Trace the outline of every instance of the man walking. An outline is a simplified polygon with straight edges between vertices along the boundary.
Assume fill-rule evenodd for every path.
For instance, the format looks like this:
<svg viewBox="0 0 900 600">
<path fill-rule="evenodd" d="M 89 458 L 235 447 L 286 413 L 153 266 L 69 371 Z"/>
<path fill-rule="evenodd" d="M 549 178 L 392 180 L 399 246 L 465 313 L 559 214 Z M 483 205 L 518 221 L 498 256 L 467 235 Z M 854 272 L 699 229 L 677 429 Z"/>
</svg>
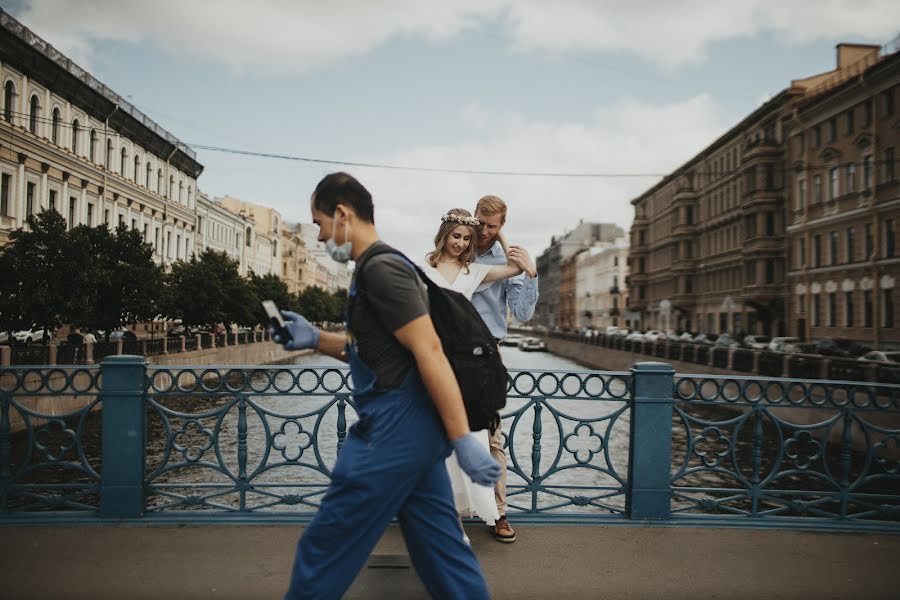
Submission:
<svg viewBox="0 0 900 600">
<path fill-rule="evenodd" d="M 503 265 L 511 258 L 527 266 L 524 273 L 516 277 L 498 281 L 486 289 L 473 295 L 472 303 L 498 342 L 507 335 L 507 307 L 518 321 L 525 322 L 532 318 L 538 298 L 538 284 L 536 267 L 528 254 L 523 248 L 513 245 L 509 248 L 509 257 L 505 256 L 497 237 L 506 221 L 507 207 L 504 201 L 497 196 L 487 195 L 478 200 L 474 215 L 480 222 L 476 239 L 477 262 L 492 265 Z M 491 455 L 501 464 L 502 473 L 495 485 L 495 497 L 500 517 L 493 528 L 495 539 L 505 543 L 515 542 L 515 533 L 506 516 L 506 485 L 507 457 L 504 449 L 502 429 L 499 425 L 490 438 Z"/>
<path fill-rule="evenodd" d="M 357 261 L 349 292 L 347 334 L 321 332 L 299 314 L 283 311 L 288 339 L 276 338 L 288 349 L 310 348 L 349 362 L 358 420 L 350 429 L 334 466 L 331 483 L 317 513 L 299 541 L 286 600 L 341 598 L 394 516 L 398 518 L 413 565 L 432 597 L 463 600 L 489 598 L 487 586 L 473 551 L 466 543 L 455 508 L 445 461 L 452 445 L 462 469 L 476 483 L 490 486 L 500 475 L 500 466 L 470 432 L 460 390 L 429 315 L 427 289 L 404 258 L 391 252 L 367 258 L 373 249 L 382 246 L 374 226 L 374 209 L 370 193 L 355 179 L 344 172 L 327 175 L 317 186 L 311 202 L 313 220 L 320 228 L 319 238 L 332 258 L 338 262 Z"/>
</svg>

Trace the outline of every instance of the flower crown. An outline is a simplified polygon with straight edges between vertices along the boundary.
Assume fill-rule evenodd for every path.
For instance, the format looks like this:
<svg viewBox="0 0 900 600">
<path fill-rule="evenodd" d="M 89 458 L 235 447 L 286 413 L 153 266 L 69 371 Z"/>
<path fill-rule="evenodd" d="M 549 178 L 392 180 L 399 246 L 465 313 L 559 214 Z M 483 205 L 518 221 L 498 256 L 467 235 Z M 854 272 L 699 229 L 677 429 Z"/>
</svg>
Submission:
<svg viewBox="0 0 900 600">
<path fill-rule="evenodd" d="M 441 216 L 441 221 L 445 223 L 448 222 L 452 222 L 473 227 L 477 227 L 481 224 L 479 220 L 472 216 L 467 216 L 451 213 Z"/>
</svg>

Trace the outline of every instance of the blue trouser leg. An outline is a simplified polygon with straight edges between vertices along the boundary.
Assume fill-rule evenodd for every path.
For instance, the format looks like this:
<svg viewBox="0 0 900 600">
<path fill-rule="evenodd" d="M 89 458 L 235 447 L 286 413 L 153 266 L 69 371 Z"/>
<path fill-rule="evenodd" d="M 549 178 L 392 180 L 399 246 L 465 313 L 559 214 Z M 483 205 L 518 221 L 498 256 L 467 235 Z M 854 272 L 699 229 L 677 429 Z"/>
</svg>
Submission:
<svg viewBox="0 0 900 600">
<path fill-rule="evenodd" d="M 400 513 L 408 545 L 418 572 L 433 595 L 439 598 L 486 598 L 486 586 L 473 553 L 462 541 L 444 462 L 448 446 L 431 402 L 419 394 L 395 394 L 360 406 L 361 421 L 350 430 L 332 475 L 332 482 L 316 516 L 298 543 L 287 600 L 340 598 L 349 586 L 393 517 Z"/>
<path fill-rule="evenodd" d="M 443 460 L 434 464 L 413 492 L 409 495 L 398 516 L 411 559 L 428 592 L 433 598 L 477 600 L 489 598 L 487 586 L 476 558 L 469 545 L 464 542 L 459 520 L 453 501 L 449 477 Z"/>
</svg>

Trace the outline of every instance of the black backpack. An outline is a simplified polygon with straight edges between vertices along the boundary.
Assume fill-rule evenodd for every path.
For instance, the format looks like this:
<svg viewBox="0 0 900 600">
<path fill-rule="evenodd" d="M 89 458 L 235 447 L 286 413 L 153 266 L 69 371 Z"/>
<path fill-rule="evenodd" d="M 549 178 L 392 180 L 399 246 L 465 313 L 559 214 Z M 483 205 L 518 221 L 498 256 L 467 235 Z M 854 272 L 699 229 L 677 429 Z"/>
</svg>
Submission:
<svg viewBox="0 0 900 600">
<path fill-rule="evenodd" d="M 447 358 L 456 376 L 464 402 L 470 429 L 474 431 L 486 429 L 493 431 L 499 422 L 499 411 L 505 407 L 508 375 L 500 355 L 495 339 L 471 302 L 461 293 L 441 287 L 432 281 L 422 270 L 399 251 L 387 245 L 381 245 L 370 250 L 364 261 L 357 265 L 357 293 L 363 292 L 363 266 L 368 260 L 380 254 L 391 253 L 398 255 L 413 268 L 423 282 L 427 285 L 431 317 Z"/>
</svg>

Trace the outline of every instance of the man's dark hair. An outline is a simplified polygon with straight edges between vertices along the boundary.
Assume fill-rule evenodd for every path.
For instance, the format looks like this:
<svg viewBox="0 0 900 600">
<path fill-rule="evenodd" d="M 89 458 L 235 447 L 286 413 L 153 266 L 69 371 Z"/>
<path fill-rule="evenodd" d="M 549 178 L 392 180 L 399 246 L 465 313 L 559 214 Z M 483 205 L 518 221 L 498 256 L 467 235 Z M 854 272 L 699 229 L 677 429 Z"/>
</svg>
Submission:
<svg viewBox="0 0 900 600">
<path fill-rule="evenodd" d="M 364 221 L 374 224 L 374 208 L 371 194 L 361 183 L 352 176 L 343 172 L 336 172 L 325 176 L 319 183 L 313 193 L 313 202 L 315 209 L 330 216 L 334 213 L 338 204 L 342 204 L 353 209 L 357 216 Z"/>
</svg>

